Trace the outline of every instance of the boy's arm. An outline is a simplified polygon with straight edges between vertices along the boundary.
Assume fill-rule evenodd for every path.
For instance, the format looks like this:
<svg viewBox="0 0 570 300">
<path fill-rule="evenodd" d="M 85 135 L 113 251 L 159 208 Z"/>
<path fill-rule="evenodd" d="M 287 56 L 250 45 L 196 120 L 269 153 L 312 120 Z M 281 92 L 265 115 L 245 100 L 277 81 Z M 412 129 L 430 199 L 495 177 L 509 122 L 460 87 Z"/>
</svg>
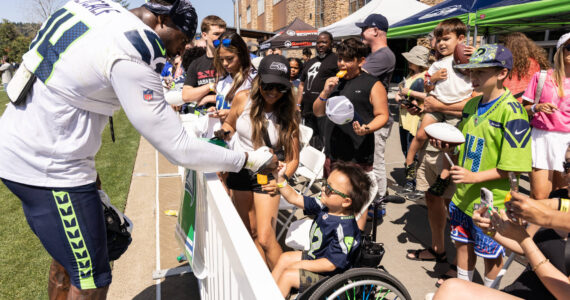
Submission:
<svg viewBox="0 0 570 300">
<path fill-rule="evenodd" d="M 457 165 L 452 167 L 450 172 L 452 176 L 454 183 L 463 183 L 468 184 L 479 183 L 504 178 L 508 178 L 508 172 L 495 168 L 479 172 L 472 172 L 469 170 Z"/>
<path fill-rule="evenodd" d="M 294 268 L 306 270 L 311 272 L 320 273 L 330 272 L 335 271 L 336 267 L 329 259 L 325 258 L 318 258 L 320 259 L 310 260 L 302 260 L 295 263 L 291 266 Z"/>
<path fill-rule="evenodd" d="M 304 210 L 304 197 L 291 187 L 287 182 L 284 176 L 285 172 L 287 169 L 287 164 L 279 163 L 279 170 L 275 177 L 277 182 L 277 184 L 279 191 L 285 200 L 294 205 Z"/>
</svg>

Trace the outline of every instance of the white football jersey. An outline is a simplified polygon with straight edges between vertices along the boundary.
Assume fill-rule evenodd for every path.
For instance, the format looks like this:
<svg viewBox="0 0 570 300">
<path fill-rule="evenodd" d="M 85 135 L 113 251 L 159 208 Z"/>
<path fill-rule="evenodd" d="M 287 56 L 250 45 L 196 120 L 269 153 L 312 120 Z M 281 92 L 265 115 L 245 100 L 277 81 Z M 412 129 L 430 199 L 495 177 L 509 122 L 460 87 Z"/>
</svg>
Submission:
<svg viewBox="0 0 570 300">
<path fill-rule="evenodd" d="M 23 56 L 23 63 L 49 90 L 74 107 L 101 114 L 110 115 L 119 108 L 119 103 L 110 83 L 110 69 L 116 61 L 122 59 L 145 63 L 159 74 L 165 63 L 166 50 L 162 42 L 155 32 L 134 15 L 112 0 L 75 0 L 69 2 L 62 8 L 57 11 L 45 22 L 30 46 L 30 50 Z"/>
</svg>

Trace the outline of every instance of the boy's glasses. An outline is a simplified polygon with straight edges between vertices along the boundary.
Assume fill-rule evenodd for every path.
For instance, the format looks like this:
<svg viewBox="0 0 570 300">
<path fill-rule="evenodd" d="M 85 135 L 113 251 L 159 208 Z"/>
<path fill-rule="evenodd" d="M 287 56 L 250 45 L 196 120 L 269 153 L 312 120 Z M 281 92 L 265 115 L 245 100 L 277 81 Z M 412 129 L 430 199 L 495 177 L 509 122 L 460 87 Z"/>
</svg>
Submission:
<svg viewBox="0 0 570 300">
<path fill-rule="evenodd" d="M 566 174 L 569 174 L 570 172 L 570 162 L 563 162 L 563 168 Z"/>
<path fill-rule="evenodd" d="M 220 44 L 227 48 L 228 47 L 229 47 L 231 43 L 231 39 L 225 39 L 221 40 L 214 40 L 213 43 L 214 47 L 216 48 L 220 46 Z"/>
<path fill-rule="evenodd" d="M 261 82 L 261 89 L 265 91 L 270 91 L 274 89 L 281 93 L 285 93 L 288 91 L 288 87 L 284 85 L 276 83 L 267 83 Z"/>
<path fill-rule="evenodd" d="M 337 190 L 332 188 L 328 183 L 327 181 L 323 181 L 324 187 L 324 192 L 327 197 L 331 197 L 329 196 L 333 193 L 340 196 L 344 198 L 349 198 L 349 196 Z"/>
</svg>

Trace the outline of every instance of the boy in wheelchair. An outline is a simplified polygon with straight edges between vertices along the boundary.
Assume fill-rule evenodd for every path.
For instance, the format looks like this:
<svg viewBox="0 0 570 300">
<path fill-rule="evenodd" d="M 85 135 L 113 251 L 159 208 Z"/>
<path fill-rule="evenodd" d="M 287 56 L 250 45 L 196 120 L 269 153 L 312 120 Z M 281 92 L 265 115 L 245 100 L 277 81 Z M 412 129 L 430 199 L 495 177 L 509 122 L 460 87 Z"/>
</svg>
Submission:
<svg viewBox="0 0 570 300">
<path fill-rule="evenodd" d="M 288 202 L 303 209 L 305 214 L 315 216 L 310 232 L 311 247 L 309 251 L 291 251 L 282 253 L 272 273 L 273 278 L 277 283 L 284 297 L 288 295 L 292 287 L 297 288 L 301 292 L 324 277 L 340 273 L 352 267 L 361 245 L 361 234 L 355 219 L 355 215 L 369 198 L 370 179 L 360 167 L 351 163 L 337 162 L 327 180 L 323 185 L 320 202 L 315 198 L 301 195 L 288 185 L 284 175 L 285 165 L 280 165 L 279 171 L 276 175 L 279 191 Z"/>
</svg>

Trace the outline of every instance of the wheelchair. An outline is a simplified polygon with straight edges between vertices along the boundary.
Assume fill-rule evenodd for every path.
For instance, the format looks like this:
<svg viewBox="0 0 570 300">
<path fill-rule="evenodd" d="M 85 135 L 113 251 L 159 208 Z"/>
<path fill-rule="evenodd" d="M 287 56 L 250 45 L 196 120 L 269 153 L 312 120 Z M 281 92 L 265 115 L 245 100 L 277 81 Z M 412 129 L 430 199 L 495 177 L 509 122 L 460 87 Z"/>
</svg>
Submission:
<svg viewBox="0 0 570 300">
<path fill-rule="evenodd" d="M 374 211 L 371 233 L 363 236 L 362 244 L 360 248 L 360 252 L 354 263 L 354 267 L 342 273 L 329 277 L 325 277 L 310 287 L 296 298 L 300 300 L 310 300 L 337 299 L 341 300 L 348 299 L 376 300 L 381 299 L 399 299 L 408 300 L 412 298 L 404 285 L 396 278 L 388 273 L 380 263 L 385 252 L 384 248 L 382 243 L 376 243 L 376 229 L 378 224 L 377 215 L 378 209 L 382 202 L 373 203 Z"/>
</svg>

